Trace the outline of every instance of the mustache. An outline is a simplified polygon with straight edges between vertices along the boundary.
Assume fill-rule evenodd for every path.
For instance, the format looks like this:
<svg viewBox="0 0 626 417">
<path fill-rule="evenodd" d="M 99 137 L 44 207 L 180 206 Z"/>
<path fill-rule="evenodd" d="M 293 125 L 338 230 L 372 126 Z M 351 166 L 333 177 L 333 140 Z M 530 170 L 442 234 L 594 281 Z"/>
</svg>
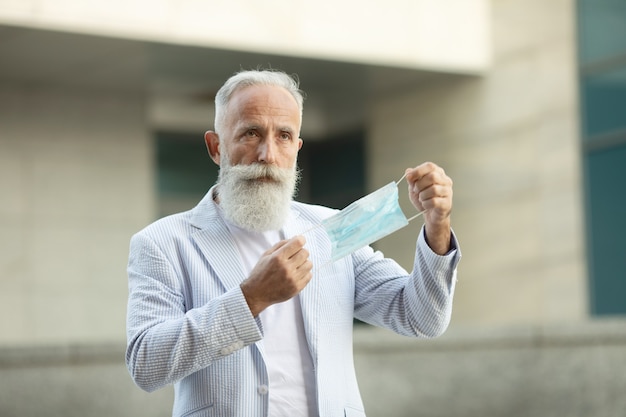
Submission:
<svg viewBox="0 0 626 417">
<path fill-rule="evenodd" d="M 237 165 L 229 167 L 233 174 L 242 180 L 251 181 L 261 179 L 269 179 L 278 182 L 287 182 L 295 173 L 296 177 L 299 177 L 299 169 L 295 168 L 281 168 L 271 164 L 255 163 L 248 165 Z"/>
</svg>

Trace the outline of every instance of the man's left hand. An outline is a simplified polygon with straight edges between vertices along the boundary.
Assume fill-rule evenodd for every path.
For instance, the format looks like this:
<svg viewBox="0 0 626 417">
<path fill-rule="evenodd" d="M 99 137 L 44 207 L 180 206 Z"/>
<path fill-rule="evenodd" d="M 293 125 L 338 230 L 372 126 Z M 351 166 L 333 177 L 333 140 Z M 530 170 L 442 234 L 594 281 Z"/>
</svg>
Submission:
<svg viewBox="0 0 626 417">
<path fill-rule="evenodd" d="M 424 214 L 427 243 L 435 253 L 443 255 L 449 251 L 451 239 L 451 222 L 450 217 L 452 209 L 453 183 L 442 168 L 431 162 L 426 162 L 416 167 L 406 169 L 406 177 L 408 184 L 409 198 L 419 212 L 426 210 Z"/>
</svg>

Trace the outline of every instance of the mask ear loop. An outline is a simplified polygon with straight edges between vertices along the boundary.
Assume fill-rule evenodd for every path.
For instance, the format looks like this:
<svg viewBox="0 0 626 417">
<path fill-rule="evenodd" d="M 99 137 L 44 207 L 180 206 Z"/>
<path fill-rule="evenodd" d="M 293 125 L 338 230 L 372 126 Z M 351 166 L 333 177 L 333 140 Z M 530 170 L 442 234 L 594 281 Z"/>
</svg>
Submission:
<svg viewBox="0 0 626 417">
<path fill-rule="evenodd" d="M 407 220 L 409 222 L 411 222 L 413 220 L 426 212 L 426 210 L 422 210 L 422 211 L 416 214 Z M 396 185 L 399 185 L 400 182 L 406 178 L 407 172 L 405 172 L 403 176 L 397 181 L 396 180 Z"/>
</svg>

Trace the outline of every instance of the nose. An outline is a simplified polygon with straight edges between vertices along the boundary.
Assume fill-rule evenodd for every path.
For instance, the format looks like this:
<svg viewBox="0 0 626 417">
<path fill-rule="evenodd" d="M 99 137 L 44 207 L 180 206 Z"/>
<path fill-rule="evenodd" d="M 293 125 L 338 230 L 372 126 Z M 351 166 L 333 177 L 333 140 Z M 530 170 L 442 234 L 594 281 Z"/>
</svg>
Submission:
<svg viewBox="0 0 626 417">
<path fill-rule="evenodd" d="M 259 144 L 258 151 L 258 161 L 264 163 L 273 164 L 276 159 L 276 150 L 277 152 L 276 145 L 272 140 L 265 140 Z"/>
</svg>

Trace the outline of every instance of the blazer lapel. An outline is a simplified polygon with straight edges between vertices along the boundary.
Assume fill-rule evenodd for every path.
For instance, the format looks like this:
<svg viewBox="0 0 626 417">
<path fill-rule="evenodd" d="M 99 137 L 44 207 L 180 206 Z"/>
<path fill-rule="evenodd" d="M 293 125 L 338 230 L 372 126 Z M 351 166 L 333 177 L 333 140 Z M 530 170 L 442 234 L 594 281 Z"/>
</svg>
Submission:
<svg viewBox="0 0 626 417">
<path fill-rule="evenodd" d="M 218 212 L 218 208 L 213 199 L 214 186 L 193 210 L 191 224 L 198 229 L 191 237 L 198 246 L 210 266 L 214 271 L 214 275 L 220 280 L 227 291 L 237 287 L 246 279 L 241 260 L 239 250 L 226 224 Z M 265 357 L 263 340 L 253 343 L 263 359 Z"/>
<path fill-rule="evenodd" d="M 230 234 L 226 225 L 218 213 L 217 208 L 212 198 L 214 186 L 193 210 L 191 224 L 199 230 L 191 235 L 191 236 L 203 254 L 206 260 L 215 271 L 215 275 L 222 283 L 227 291 L 240 285 L 245 278 L 240 259 L 240 255 L 235 242 Z"/>
</svg>

